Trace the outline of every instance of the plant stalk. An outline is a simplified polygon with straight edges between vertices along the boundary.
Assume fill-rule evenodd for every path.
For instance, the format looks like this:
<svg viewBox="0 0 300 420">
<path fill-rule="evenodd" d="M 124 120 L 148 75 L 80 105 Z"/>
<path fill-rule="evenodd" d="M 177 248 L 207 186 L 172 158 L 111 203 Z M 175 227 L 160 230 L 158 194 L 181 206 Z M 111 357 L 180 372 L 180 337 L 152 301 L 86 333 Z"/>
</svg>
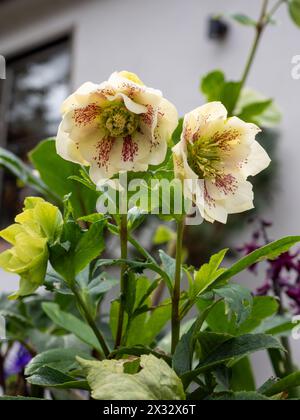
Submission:
<svg viewBox="0 0 300 420">
<path fill-rule="evenodd" d="M 185 219 L 183 218 L 177 223 L 177 231 L 176 254 L 176 260 L 175 279 L 173 292 L 172 299 L 172 340 L 171 351 L 173 355 L 177 345 L 179 341 L 180 335 L 180 314 L 179 309 L 181 289 L 181 278 L 182 256 L 182 249 L 184 230 L 185 223 Z"/>
<path fill-rule="evenodd" d="M 103 336 L 101 332 L 98 328 L 84 301 L 82 297 L 75 284 L 71 286 L 70 287 L 79 305 L 83 312 L 87 322 L 93 331 L 102 349 L 105 356 L 108 357 L 110 353 L 110 351 Z"/>
<path fill-rule="evenodd" d="M 118 323 L 116 339 L 115 344 L 116 349 L 121 345 L 122 341 L 123 328 L 125 311 L 124 302 L 124 298 L 126 291 L 126 280 L 125 275 L 127 268 L 126 263 L 123 263 L 121 268 L 120 287 L 120 303 Z M 125 260 L 128 256 L 128 223 L 126 214 L 121 214 L 120 231 L 120 237 L 121 255 L 121 259 Z"/>
<path fill-rule="evenodd" d="M 254 40 L 246 64 L 245 69 L 244 69 L 240 83 L 239 92 L 237 96 L 236 101 L 233 107 L 232 106 L 233 112 L 236 107 L 242 91 L 245 85 L 247 80 L 254 61 L 263 32 L 270 20 L 265 18 L 269 15 L 267 15 L 268 0 L 263 0 L 263 3 L 261 12 L 260 17 L 257 23 L 256 28 Z"/>
</svg>

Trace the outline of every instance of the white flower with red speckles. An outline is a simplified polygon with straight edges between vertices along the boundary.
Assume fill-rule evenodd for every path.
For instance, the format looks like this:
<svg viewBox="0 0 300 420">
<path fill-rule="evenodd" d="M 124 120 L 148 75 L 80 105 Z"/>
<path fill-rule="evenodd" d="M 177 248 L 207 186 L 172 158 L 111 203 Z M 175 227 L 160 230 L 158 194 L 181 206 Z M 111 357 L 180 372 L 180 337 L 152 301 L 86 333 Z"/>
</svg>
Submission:
<svg viewBox="0 0 300 420">
<path fill-rule="evenodd" d="M 88 82 L 82 86 L 64 102 L 62 108 L 63 118 L 58 131 L 56 145 L 58 154 L 65 159 L 80 164 L 90 166 L 90 176 L 95 184 L 99 183 L 122 171 L 147 171 L 149 165 L 159 165 L 165 160 L 168 142 L 178 123 L 178 116 L 176 108 L 162 96 L 161 92 L 145 86 L 135 74 L 127 72 L 117 72 L 112 74 L 109 80 L 98 85 Z"/>
<path fill-rule="evenodd" d="M 218 221 L 226 224 L 228 214 L 240 213 L 253 208 L 253 191 L 252 184 L 247 180 L 248 176 L 254 176 L 269 166 L 270 159 L 267 153 L 255 139 L 260 130 L 255 124 L 246 123 L 237 117 L 227 118 L 227 109 L 220 102 L 212 102 L 196 109 L 185 116 L 181 140 L 173 149 L 174 163 L 176 176 L 181 179 L 200 180 L 197 184 L 197 194 L 191 189 L 185 188 L 185 194 L 194 201 L 204 219 L 211 222 Z"/>
</svg>

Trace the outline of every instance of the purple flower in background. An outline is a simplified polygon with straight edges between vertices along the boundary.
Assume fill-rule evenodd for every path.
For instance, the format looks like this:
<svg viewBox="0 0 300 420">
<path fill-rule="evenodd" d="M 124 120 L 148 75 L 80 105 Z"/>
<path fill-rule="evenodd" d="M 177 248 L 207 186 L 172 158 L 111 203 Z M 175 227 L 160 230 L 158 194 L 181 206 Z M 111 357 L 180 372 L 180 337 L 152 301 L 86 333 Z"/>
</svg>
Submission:
<svg viewBox="0 0 300 420">
<path fill-rule="evenodd" d="M 32 358 L 31 354 L 28 352 L 26 348 L 19 343 L 18 343 L 14 345 L 10 351 L 8 356 L 5 361 L 4 372 L 5 370 L 5 376 L 7 377 L 21 373 L 30 361 Z"/>
</svg>

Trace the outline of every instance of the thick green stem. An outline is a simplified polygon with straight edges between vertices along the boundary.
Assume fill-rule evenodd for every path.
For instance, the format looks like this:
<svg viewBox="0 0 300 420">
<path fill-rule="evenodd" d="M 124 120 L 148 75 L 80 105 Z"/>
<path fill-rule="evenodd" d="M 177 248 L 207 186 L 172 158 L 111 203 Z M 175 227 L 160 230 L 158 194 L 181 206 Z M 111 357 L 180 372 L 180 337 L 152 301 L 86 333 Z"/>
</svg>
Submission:
<svg viewBox="0 0 300 420">
<path fill-rule="evenodd" d="M 80 293 L 75 284 L 74 284 L 70 286 L 70 287 L 77 301 L 79 306 L 82 310 L 85 318 L 87 322 L 92 329 L 95 335 L 96 336 L 105 356 L 106 356 L 107 358 L 110 353 L 110 351 L 108 347 L 102 334 L 98 328 L 83 299 Z"/>
<path fill-rule="evenodd" d="M 123 263 L 121 268 L 120 289 L 120 303 L 118 323 L 116 339 L 115 348 L 117 348 L 121 345 L 122 341 L 122 337 L 124 320 L 125 311 L 124 302 L 124 298 L 126 291 L 126 280 L 125 275 L 127 268 L 126 263 Z M 120 230 L 120 237 L 121 255 L 121 259 L 125 260 L 128 256 L 128 239 L 127 214 L 121 215 Z"/>
<path fill-rule="evenodd" d="M 172 299 L 172 342 L 171 349 L 173 355 L 174 353 L 180 337 L 180 316 L 179 309 L 181 289 L 181 278 L 182 256 L 182 247 L 185 221 L 183 217 L 178 223 L 177 228 L 176 256 L 176 262 L 175 279 L 173 292 Z"/>
</svg>

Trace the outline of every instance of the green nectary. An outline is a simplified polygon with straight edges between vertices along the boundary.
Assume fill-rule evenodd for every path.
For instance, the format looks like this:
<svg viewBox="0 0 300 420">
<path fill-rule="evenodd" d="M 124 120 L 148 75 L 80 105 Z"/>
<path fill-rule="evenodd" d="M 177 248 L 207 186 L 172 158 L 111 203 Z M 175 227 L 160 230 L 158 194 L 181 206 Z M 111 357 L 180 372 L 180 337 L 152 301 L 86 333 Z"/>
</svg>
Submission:
<svg viewBox="0 0 300 420">
<path fill-rule="evenodd" d="M 136 131 L 138 127 L 138 116 L 132 112 L 128 110 L 123 102 L 115 103 L 103 109 L 101 115 L 101 127 L 105 129 L 110 136 L 115 137 L 124 137 L 132 135 Z"/>
</svg>

